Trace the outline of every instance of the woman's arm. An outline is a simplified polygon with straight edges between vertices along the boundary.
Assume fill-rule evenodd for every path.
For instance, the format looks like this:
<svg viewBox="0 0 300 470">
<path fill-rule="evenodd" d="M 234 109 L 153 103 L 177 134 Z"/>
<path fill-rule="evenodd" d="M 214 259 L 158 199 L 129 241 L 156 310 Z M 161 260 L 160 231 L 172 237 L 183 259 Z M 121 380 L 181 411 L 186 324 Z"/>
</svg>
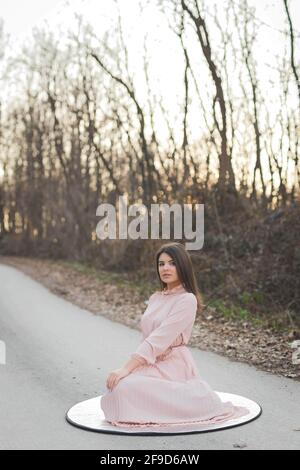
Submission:
<svg viewBox="0 0 300 470">
<path fill-rule="evenodd" d="M 130 374 L 132 371 L 145 362 L 144 358 L 131 358 L 122 368 L 115 370 L 109 374 L 106 383 L 108 389 L 113 389 L 116 384 L 123 378 Z"/>
<path fill-rule="evenodd" d="M 142 365 L 147 362 L 143 359 L 139 359 L 135 357 L 131 357 L 131 359 L 121 368 L 124 369 L 129 373 L 127 374 L 129 374 L 138 367 Z"/>
<path fill-rule="evenodd" d="M 166 351 L 173 342 L 186 328 L 194 323 L 197 310 L 197 300 L 194 294 L 190 293 L 184 295 L 181 299 L 176 302 L 171 311 L 158 327 L 151 332 L 149 336 L 144 339 L 133 354 L 131 354 L 131 358 L 140 358 L 150 365 L 154 365 L 158 356 Z"/>
</svg>

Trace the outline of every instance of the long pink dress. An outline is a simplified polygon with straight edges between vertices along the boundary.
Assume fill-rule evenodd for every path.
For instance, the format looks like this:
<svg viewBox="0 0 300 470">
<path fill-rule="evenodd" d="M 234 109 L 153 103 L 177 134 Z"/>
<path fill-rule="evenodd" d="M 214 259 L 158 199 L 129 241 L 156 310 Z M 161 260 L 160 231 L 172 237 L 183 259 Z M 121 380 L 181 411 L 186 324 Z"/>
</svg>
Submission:
<svg viewBox="0 0 300 470">
<path fill-rule="evenodd" d="M 136 358 L 142 363 L 127 376 L 119 380 L 112 390 L 108 389 L 101 399 L 101 406 L 106 420 L 116 426 L 156 426 L 218 423 L 249 414 L 248 408 L 233 405 L 231 402 L 222 402 L 220 398 L 200 376 L 194 359 L 187 345 L 191 334 L 196 315 L 197 303 L 195 295 L 187 291 L 180 285 L 168 291 L 158 291 L 150 296 L 147 307 L 141 319 L 142 340 L 135 352 L 130 355 Z"/>
</svg>

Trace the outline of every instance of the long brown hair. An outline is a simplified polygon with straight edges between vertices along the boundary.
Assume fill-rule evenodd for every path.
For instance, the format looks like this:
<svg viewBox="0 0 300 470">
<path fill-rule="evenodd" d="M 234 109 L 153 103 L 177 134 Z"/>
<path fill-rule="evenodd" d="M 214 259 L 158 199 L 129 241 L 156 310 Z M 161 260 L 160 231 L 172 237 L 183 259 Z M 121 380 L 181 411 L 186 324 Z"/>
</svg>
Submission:
<svg viewBox="0 0 300 470">
<path fill-rule="evenodd" d="M 204 306 L 202 296 L 199 290 L 194 272 L 191 258 L 188 252 L 181 243 L 177 242 L 169 242 L 162 245 L 157 251 L 155 256 L 156 258 L 156 269 L 162 291 L 167 285 L 167 284 L 161 280 L 159 273 L 159 258 L 162 253 L 166 253 L 172 258 L 175 263 L 176 268 L 178 277 L 183 286 L 187 292 L 192 292 L 196 296 L 198 305 L 197 312 L 201 313 Z"/>
</svg>

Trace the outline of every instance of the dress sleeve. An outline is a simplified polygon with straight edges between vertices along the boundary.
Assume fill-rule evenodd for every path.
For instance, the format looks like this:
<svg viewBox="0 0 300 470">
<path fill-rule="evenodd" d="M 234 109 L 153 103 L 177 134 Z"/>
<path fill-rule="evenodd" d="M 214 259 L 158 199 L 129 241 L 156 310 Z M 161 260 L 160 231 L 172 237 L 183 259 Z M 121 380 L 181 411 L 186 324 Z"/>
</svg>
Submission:
<svg viewBox="0 0 300 470">
<path fill-rule="evenodd" d="M 155 364 L 157 356 L 163 354 L 174 341 L 186 328 L 194 323 L 197 309 L 197 298 L 192 294 L 185 296 L 176 303 L 169 314 L 159 327 L 152 331 L 152 333 L 140 344 L 135 352 L 131 355 L 145 364 L 146 363 Z"/>
</svg>

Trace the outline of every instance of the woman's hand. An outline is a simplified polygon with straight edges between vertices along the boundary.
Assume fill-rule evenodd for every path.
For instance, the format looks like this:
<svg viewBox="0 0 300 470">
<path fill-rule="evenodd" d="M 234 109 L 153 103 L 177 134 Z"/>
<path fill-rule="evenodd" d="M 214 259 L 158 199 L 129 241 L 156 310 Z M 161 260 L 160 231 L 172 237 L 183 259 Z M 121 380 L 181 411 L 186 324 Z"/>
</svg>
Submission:
<svg viewBox="0 0 300 470">
<path fill-rule="evenodd" d="M 129 375 L 129 371 L 127 369 L 123 368 L 119 369 L 117 369 L 111 372 L 108 377 L 106 383 L 107 388 L 112 390 L 115 385 L 119 382 L 119 380 Z"/>
</svg>

